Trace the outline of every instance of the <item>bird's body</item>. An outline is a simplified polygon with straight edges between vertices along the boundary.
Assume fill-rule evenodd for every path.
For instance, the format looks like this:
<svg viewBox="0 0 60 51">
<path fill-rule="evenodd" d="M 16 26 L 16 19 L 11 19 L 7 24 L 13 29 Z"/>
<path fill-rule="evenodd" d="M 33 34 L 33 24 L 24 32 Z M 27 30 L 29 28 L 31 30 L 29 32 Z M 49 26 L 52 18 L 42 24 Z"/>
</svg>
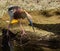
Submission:
<svg viewBox="0 0 60 51">
<path fill-rule="evenodd" d="M 32 26 L 32 22 L 31 15 L 29 14 L 24 10 L 18 6 L 13 6 L 8 8 L 8 12 L 10 16 L 10 25 L 12 23 L 13 24 L 19 22 L 20 28 L 22 32 L 22 34 L 26 34 L 25 33 L 24 27 L 23 29 L 21 22 L 19 21 L 25 18 L 29 19 L 28 20 L 31 24 Z"/>
</svg>

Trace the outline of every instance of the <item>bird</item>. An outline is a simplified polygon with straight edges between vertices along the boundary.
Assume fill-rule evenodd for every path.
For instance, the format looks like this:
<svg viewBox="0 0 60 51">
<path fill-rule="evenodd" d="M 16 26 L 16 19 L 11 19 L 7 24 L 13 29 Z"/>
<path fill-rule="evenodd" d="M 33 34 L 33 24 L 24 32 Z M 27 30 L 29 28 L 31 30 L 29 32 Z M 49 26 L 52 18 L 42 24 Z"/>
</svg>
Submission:
<svg viewBox="0 0 60 51">
<path fill-rule="evenodd" d="M 8 9 L 8 13 L 10 17 L 10 22 L 8 26 L 8 30 L 10 28 L 10 24 L 18 23 L 18 21 L 21 29 L 22 35 L 26 34 L 26 33 L 20 21 L 26 18 L 27 18 L 27 19 L 32 27 L 33 27 L 32 16 L 25 10 L 18 6 L 10 6 Z M 34 31 L 34 28 L 33 29 Z"/>
</svg>

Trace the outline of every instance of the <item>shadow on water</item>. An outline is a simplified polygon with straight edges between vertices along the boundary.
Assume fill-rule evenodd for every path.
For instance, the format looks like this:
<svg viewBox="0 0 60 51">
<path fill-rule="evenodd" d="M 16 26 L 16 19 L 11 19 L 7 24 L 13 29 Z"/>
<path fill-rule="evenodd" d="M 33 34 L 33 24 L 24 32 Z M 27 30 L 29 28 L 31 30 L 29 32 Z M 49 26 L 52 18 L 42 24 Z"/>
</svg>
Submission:
<svg viewBox="0 0 60 51">
<path fill-rule="evenodd" d="M 6 29 L 2 29 L 2 51 L 11 51 L 11 49 L 9 48 L 11 48 L 10 44 L 10 40 L 15 38 L 16 34 L 12 33 L 11 31 Z"/>
<path fill-rule="evenodd" d="M 28 35 L 28 37 L 24 37 L 22 38 L 22 42 L 24 44 L 24 43 L 27 43 L 26 45 L 20 46 L 20 45 L 18 45 L 14 47 L 14 51 L 44 51 L 44 49 L 42 47 L 46 47 L 46 48 L 53 48 L 53 49 L 56 49 L 59 48 L 59 44 L 60 42 L 55 39 L 51 39 L 48 42 L 47 40 L 40 40 L 41 41 L 33 40 L 35 38 L 36 39 L 36 36 L 35 35 L 33 35 L 33 38 L 32 35 L 30 36 L 30 35 Z M 2 45 L 3 45 L 3 48 L 2 49 L 4 49 L 3 51 L 10 51 L 10 48 L 8 42 L 9 42 L 9 38 L 8 37 L 6 37 L 7 35 L 6 34 L 7 34 L 7 30 L 5 29 L 2 30 Z M 42 29 L 48 31 L 54 32 L 56 29 L 54 29 L 52 30 L 51 28 L 48 27 L 52 25 L 50 25 L 48 26 L 48 25 L 44 25 L 42 24 L 40 25 L 40 24 L 34 24 L 34 27 L 40 28 L 39 29 Z M 12 37 L 10 39 L 13 39 L 13 41 L 16 40 L 17 45 L 21 41 L 19 40 L 20 39 L 19 36 L 17 36 L 19 34 L 15 35 L 15 33 L 13 33 L 9 30 L 9 36 Z M 32 32 L 29 32 L 27 34 L 36 34 Z M 54 24 L 52 28 L 54 28 L 55 25 Z M 39 44 L 43 44 L 43 45 L 37 45 L 39 43 Z M 58 24 L 58 27 L 59 27 L 59 24 Z M 32 39 L 29 39 L 29 37 Z M 48 46 L 45 46 L 45 45 L 48 45 Z M 45 27 L 47 27 L 45 28 Z M 58 29 L 57 30 L 58 30 Z M 53 30 L 54 30 L 54 31 Z M 34 37 L 35 36 L 35 37 Z M 29 42 L 28 41 L 29 41 Z M 28 43 L 27 42 L 28 42 Z M 7 45 L 6 44 L 7 44 Z M 6 46 L 6 47 L 5 47 Z"/>
<path fill-rule="evenodd" d="M 14 51 L 34 51 L 32 50 L 37 51 L 43 51 L 43 50 L 39 45 L 39 49 L 38 46 L 36 44 L 32 44 L 32 42 L 31 42 L 26 45 L 20 46 L 21 45 L 23 45 L 18 42 L 20 42 L 20 40 L 18 40 L 22 37 L 18 37 L 21 35 L 17 36 L 18 35 L 14 33 L 9 30 L 8 31 L 9 32 L 7 36 L 7 30 L 8 29 L 2 29 L 2 51 L 11 51 L 12 47 L 11 45 L 13 44 L 11 44 L 9 47 L 10 42 L 15 40 L 16 40 L 17 45 L 19 43 L 19 45 L 15 46 L 14 49 Z M 23 44 L 26 43 L 29 41 L 28 37 L 26 36 L 27 37 L 23 36 L 22 41 Z M 15 42 L 11 42 L 13 43 Z M 31 32 L 30 31 L 30 33 L 31 33 Z M 12 51 L 13 51 L 13 50 L 12 49 Z"/>
<path fill-rule="evenodd" d="M 34 27 L 35 27 L 39 29 L 45 30 L 46 31 L 53 32 L 55 34 L 60 35 L 60 24 L 39 24 L 33 23 Z"/>
<path fill-rule="evenodd" d="M 60 37 L 60 24 L 39 24 L 33 23 L 34 27 L 36 27 L 36 28 L 44 30 L 49 32 L 53 32 L 54 34 L 59 36 Z M 50 46 L 47 47 L 52 48 L 60 48 L 60 38 L 53 38 L 54 39 L 49 39 L 49 40 L 44 43 L 46 43 Z"/>
<path fill-rule="evenodd" d="M 42 49 L 40 45 L 38 48 L 38 46 L 34 44 L 35 45 L 31 44 L 29 44 L 25 46 L 22 46 L 22 50 L 20 46 L 19 47 L 17 46 L 15 47 L 15 51 L 44 51 L 43 47 Z"/>
</svg>

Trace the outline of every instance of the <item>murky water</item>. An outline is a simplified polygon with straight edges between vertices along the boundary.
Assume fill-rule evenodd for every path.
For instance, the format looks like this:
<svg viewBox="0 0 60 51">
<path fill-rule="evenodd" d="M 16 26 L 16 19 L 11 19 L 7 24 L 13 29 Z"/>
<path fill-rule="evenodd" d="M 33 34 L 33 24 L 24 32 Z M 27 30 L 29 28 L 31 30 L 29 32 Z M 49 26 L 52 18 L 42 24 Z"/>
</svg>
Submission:
<svg viewBox="0 0 60 51">
<path fill-rule="evenodd" d="M 14 46 L 12 47 L 14 47 L 13 50 L 14 51 L 60 51 L 60 45 L 59 47 L 60 43 L 58 40 L 52 39 L 50 41 L 44 40 L 46 41 L 42 40 L 38 41 L 37 38 L 38 40 L 37 36 L 33 36 L 36 34 L 32 32 L 27 32 L 30 33 L 29 36 L 23 36 L 22 40 L 21 38 L 23 44 L 19 44 L 20 41 L 14 41 L 13 39 L 13 42 Z M 0 51 L 2 51 L 3 48 L 1 47 L 3 46 L 0 46 L 0 47 Z M 2 38 L 0 36 L 0 44 L 1 45 L 1 43 Z M 20 39 L 18 35 L 17 38 L 18 39 Z M 10 51 L 8 50 L 3 50 L 6 51 Z M 30 36 L 31 39 L 29 39 Z M 33 34 L 33 35 L 32 36 L 32 34 Z M 4 37 L 4 39 L 5 39 L 5 38 Z M 28 44 L 25 44 L 26 43 Z M 48 45 L 49 45 L 49 46 L 48 47 Z"/>
</svg>

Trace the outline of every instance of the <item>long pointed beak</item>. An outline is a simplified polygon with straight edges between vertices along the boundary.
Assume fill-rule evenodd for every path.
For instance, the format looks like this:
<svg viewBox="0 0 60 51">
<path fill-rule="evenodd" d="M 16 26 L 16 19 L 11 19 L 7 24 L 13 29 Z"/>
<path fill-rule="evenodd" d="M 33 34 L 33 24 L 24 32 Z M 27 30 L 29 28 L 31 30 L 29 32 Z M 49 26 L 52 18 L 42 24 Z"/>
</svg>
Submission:
<svg viewBox="0 0 60 51">
<path fill-rule="evenodd" d="M 29 20 L 30 24 L 32 26 L 34 33 L 35 31 L 32 20 Z"/>
</svg>

